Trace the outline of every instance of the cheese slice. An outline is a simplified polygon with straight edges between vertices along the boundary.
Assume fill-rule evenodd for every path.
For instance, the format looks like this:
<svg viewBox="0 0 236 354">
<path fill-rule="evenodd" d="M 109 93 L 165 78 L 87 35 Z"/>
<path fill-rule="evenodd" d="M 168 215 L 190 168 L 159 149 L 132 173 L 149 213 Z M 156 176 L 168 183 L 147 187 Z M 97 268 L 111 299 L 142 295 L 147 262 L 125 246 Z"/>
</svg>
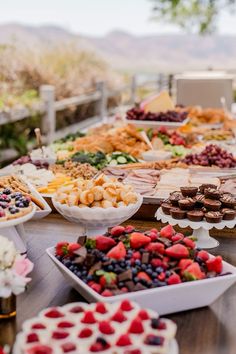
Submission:
<svg viewBox="0 0 236 354">
<path fill-rule="evenodd" d="M 161 93 L 157 95 L 152 97 L 141 103 L 140 108 L 144 110 L 146 114 L 148 112 L 154 113 L 165 112 L 169 110 L 174 110 L 175 107 L 174 104 L 167 91 L 162 91 Z"/>
</svg>

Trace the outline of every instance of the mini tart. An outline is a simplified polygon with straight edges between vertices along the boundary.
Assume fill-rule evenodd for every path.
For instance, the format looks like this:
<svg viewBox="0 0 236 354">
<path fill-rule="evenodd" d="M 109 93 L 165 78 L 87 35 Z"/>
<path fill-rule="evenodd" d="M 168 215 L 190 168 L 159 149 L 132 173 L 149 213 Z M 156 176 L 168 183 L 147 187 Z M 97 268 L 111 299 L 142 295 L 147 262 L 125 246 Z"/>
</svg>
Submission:
<svg viewBox="0 0 236 354">
<path fill-rule="evenodd" d="M 187 218 L 191 221 L 195 222 L 199 222 L 203 220 L 204 216 L 204 212 L 200 210 L 191 210 L 193 211 L 188 211 L 187 214 Z"/>
<path fill-rule="evenodd" d="M 192 197 L 196 196 L 197 192 L 198 192 L 198 188 L 196 187 L 181 187 L 180 189 L 183 196 L 186 197 Z"/>
<path fill-rule="evenodd" d="M 232 208 L 233 210 L 236 205 L 236 200 L 232 195 L 228 195 L 227 194 L 223 195 L 220 199 L 221 203 L 222 203 L 223 207 L 228 208 Z"/>
<path fill-rule="evenodd" d="M 171 208 L 170 213 L 171 213 L 171 217 L 175 219 L 184 219 L 186 216 L 186 211 L 185 211 L 181 209 L 176 207 L 177 208 Z"/>
<path fill-rule="evenodd" d="M 208 198 L 216 200 L 219 200 L 222 194 L 219 190 L 212 188 L 205 188 L 204 193 L 205 197 Z"/>
<path fill-rule="evenodd" d="M 202 207 L 204 202 L 205 196 L 202 194 L 197 194 L 193 199 L 195 202 L 195 206 L 198 207 Z"/>
<path fill-rule="evenodd" d="M 222 214 L 220 212 L 216 211 L 210 211 L 205 214 L 206 221 L 210 223 L 218 223 L 222 221 Z"/>
<path fill-rule="evenodd" d="M 176 191 L 172 193 L 171 194 L 169 198 L 170 203 L 174 206 L 178 206 L 178 201 L 181 199 L 183 199 L 183 197 L 181 193 L 181 192 Z"/>
<path fill-rule="evenodd" d="M 168 202 L 165 202 L 161 204 L 161 207 L 164 214 L 169 215 L 170 215 L 170 211 L 172 207 L 173 209 L 173 205 L 172 204 Z"/>
<path fill-rule="evenodd" d="M 195 201 L 191 198 L 187 198 L 179 200 L 178 204 L 180 208 L 180 209 L 185 210 L 191 210 L 193 209 L 195 205 Z"/>
<path fill-rule="evenodd" d="M 234 219 L 236 215 L 236 211 L 232 209 L 225 208 L 224 207 L 221 211 L 223 215 L 223 220 L 234 220 Z"/>
<path fill-rule="evenodd" d="M 200 193 L 204 194 L 205 189 L 211 188 L 212 189 L 217 189 L 217 186 L 212 184 L 202 184 L 199 188 Z"/>
<path fill-rule="evenodd" d="M 204 206 L 207 210 L 212 211 L 219 211 L 221 207 L 221 205 L 222 205 L 220 201 L 211 199 L 205 199 L 204 202 Z"/>
</svg>

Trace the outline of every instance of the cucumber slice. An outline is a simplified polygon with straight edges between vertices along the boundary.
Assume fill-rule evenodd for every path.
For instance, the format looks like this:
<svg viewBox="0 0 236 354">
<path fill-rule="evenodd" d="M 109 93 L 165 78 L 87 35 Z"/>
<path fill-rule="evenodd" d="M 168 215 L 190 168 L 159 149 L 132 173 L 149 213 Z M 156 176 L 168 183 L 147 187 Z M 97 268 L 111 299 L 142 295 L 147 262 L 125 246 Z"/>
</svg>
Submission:
<svg viewBox="0 0 236 354">
<path fill-rule="evenodd" d="M 109 164 L 109 166 L 114 166 L 118 165 L 118 164 L 117 160 L 113 159 L 112 159 Z"/>
<path fill-rule="evenodd" d="M 110 162 L 111 162 L 112 158 L 111 156 L 107 156 L 107 161 Z"/>
<path fill-rule="evenodd" d="M 127 159 L 123 156 L 119 156 L 117 159 L 117 162 L 120 164 L 126 164 L 127 163 Z"/>
<path fill-rule="evenodd" d="M 129 155 L 129 159 L 133 162 L 136 162 L 136 160 L 133 156 Z"/>
</svg>

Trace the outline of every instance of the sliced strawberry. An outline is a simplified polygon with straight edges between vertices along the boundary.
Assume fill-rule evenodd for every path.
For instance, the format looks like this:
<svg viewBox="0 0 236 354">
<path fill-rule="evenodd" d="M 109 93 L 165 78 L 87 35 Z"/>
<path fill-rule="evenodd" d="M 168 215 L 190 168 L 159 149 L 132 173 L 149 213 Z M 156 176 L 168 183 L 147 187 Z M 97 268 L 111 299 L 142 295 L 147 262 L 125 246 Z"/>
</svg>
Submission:
<svg viewBox="0 0 236 354">
<path fill-rule="evenodd" d="M 72 256 L 74 253 L 76 251 L 81 248 L 81 245 L 77 243 L 70 243 L 68 246 L 68 256 Z"/>
<path fill-rule="evenodd" d="M 75 344 L 73 343 L 67 342 L 69 343 L 65 343 L 61 345 L 61 346 L 63 353 L 67 353 L 74 352 L 77 348 Z"/>
<path fill-rule="evenodd" d="M 122 310 L 118 310 L 112 317 L 111 320 L 117 322 L 121 323 L 126 321 L 127 319 Z"/>
<path fill-rule="evenodd" d="M 132 345 L 132 342 L 128 334 L 124 334 L 120 336 L 117 341 L 116 344 L 118 347 L 122 347 Z"/>
<path fill-rule="evenodd" d="M 142 247 L 145 246 L 151 242 L 151 241 L 150 237 L 146 236 L 142 233 L 137 232 L 133 232 L 130 237 L 130 244 L 131 248 L 137 249 Z"/>
<path fill-rule="evenodd" d="M 199 264 L 197 262 L 193 262 L 192 264 L 187 267 L 183 273 L 184 278 L 189 281 L 203 279 L 205 278 L 205 274 L 201 271 Z"/>
<path fill-rule="evenodd" d="M 114 334 L 115 332 L 114 328 L 111 325 L 108 321 L 101 321 L 99 324 L 99 329 L 101 333 L 108 335 Z"/>
<path fill-rule="evenodd" d="M 138 278 L 141 279 L 146 280 L 148 282 L 152 281 L 151 280 L 151 279 L 147 273 L 145 272 L 139 272 L 137 275 Z"/>
<path fill-rule="evenodd" d="M 209 272 L 212 271 L 213 271 L 219 274 L 222 272 L 223 268 L 222 257 L 220 256 L 216 256 L 216 257 L 209 259 L 206 261 L 206 265 Z"/>
<path fill-rule="evenodd" d="M 187 258 L 189 256 L 189 252 L 187 248 L 183 245 L 179 244 L 176 244 L 166 249 L 166 253 L 169 257 L 176 258 Z"/>
<path fill-rule="evenodd" d="M 146 246 L 145 249 L 150 252 L 156 253 L 163 254 L 165 253 L 165 249 L 164 244 L 163 244 L 159 242 L 152 242 Z"/>
<path fill-rule="evenodd" d="M 123 243 L 121 242 L 120 242 L 107 253 L 107 257 L 112 258 L 117 260 L 125 258 L 126 254 L 126 249 Z"/>
<path fill-rule="evenodd" d="M 116 244 L 115 240 L 110 237 L 108 237 L 101 235 L 102 236 L 97 236 L 95 240 L 96 240 L 96 248 L 101 251 L 106 251 L 110 249 L 116 245 Z"/>
<path fill-rule="evenodd" d="M 80 338 L 88 338 L 92 336 L 93 332 L 90 328 L 86 328 L 82 329 L 78 336 Z"/>
<path fill-rule="evenodd" d="M 202 250 L 198 252 L 197 257 L 199 258 L 205 262 L 209 259 L 209 253 L 207 251 L 203 250 Z"/>
<path fill-rule="evenodd" d="M 102 296 L 107 297 L 113 296 L 113 293 L 109 290 L 108 289 L 104 290 L 101 294 Z"/>
<path fill-rule="evenodd" d="M 110 232 L 112 236 L 118 236 L 122 235 L 125 231 L 125 227 L 121 226 L 116 226 L 112 228 Z"/>
<path fill-rule="evenodd" d="M 35 333 L 30 333 L 29 335 L 28 333 L 27 339 L 27 343 L 30 343 L 39 342 L 39 338 L 37 334 Z"/>
<path fill-rule="evenodd" d="M 195 242 L 191 239 L 187 237 L 185 237 L 182 242 L 189 248 L 194 249 L 196 246 Z"/>
<path fill-rule="evenodd" d="M 100 294 L 102 290 L 102 288 L 101 284 L 95 283 L 95 282 L 91 285 L 89 286 L 95 291 Z"/>
<path fill-rule="evenodd" d="M 160 230 L 160 236 L 166 238 L 171 239 L 174 234 L 175 234 L 175 230 L 174 229 L 171 225 L 168 225 L 164 227 Z"/>
<path fill-rule="evenodd" d="M 178 267 L 183 271 L 190 265 L 193 263 L 193 260 L 189 259 L 181 259 L 179 262 Z"/>
<path fill-rule="evenodd" d="M 177 233 L 171 237 L 172 242 L 176 242 L 180 241 L 184 239 L 184 235 L 181 233 Z"/>
<path fill-rule="evenodd" d="M 180 276 L 177 274 L 175 273 L 171 275 L 167 280 L 167 284 L 169 285 L 178 284 L 182 282 Z"/>
</svg>

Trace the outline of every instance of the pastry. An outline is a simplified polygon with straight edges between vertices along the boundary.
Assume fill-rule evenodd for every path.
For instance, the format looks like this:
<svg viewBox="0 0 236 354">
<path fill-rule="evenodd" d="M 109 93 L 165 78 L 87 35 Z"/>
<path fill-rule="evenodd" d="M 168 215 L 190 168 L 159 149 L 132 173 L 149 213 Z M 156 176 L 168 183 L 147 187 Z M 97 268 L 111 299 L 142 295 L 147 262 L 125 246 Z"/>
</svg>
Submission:
<svg viewBox="0 0 236 354">
<path fill-rule="evenodd" d="M 80 197 L 79 197 L 82 204 L 89 205 L 93 203 L 94 199 L 94 193 L 88 190 L 83 191 L 80 195 Z"/>
<path fill-rule="evenodd" d="M 193 199 L 195 202 L 195 206 L 198 207 L 202 207 L 204 202 L 205 196 L 202 194 L 197 194 Z"/>
</svg>

